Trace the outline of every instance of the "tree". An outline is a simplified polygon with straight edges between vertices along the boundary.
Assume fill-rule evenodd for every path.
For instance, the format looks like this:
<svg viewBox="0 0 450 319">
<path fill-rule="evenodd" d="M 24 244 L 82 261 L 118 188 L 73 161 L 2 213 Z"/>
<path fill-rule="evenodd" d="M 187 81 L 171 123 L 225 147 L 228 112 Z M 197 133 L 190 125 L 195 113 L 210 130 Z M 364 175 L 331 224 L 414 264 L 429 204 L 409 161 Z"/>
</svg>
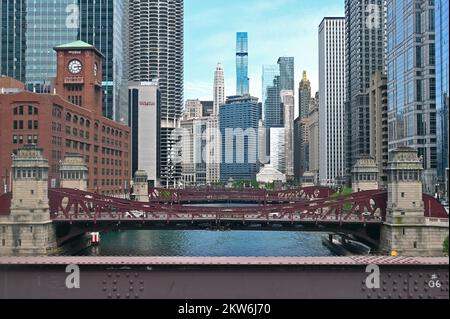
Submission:
<svg viewBox="0 0 450 319">
<path fill-rule="evenodd" d="M 449 253 L 449 236 L 446 236 L 448 237 L 444 240 L 443 247 L 443 251 L 445 255 L 448 255 Z"/>
</svg>

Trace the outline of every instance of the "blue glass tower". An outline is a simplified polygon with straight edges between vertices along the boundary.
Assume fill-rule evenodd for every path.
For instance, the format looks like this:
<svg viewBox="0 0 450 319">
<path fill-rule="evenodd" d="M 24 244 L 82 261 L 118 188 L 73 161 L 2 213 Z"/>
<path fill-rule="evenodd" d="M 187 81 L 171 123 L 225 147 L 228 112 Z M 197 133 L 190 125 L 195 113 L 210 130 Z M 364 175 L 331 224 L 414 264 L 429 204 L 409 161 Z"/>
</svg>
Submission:
<svg viewBox="0 0 450 319">
<path fill-rule="evenodd" d="M 260 168 L 258 156 L 258 127 L 261 116 L 261 107 L 258 103 L 258 98 L 248 96 L 236 96 L 228 97 L 226 103 L 220 107 L 220 127 L 222 146 L 222 158 L 220 166 L 220 180 L 227 183 L 231 177 L 234 180 L 254 180 Z"/>
<path fill-rule="evenodd" d="M 249 94 L 249 89 L 248 66 L 248 36 L 247 32 L 238 32 L 236 39 L 236 73 L 237 81 L 236 94 L 239 95 Z"/>
<path fill-rule="evenodd" d="M 436 19 L 436 97 L 437 127 L 437 151 L 438 173 L 438 178 L 443 178 L 448 167 L 448 156 L 449 130 L 448 126 L 449 96 L 449 0 L 436 0 L 436 11 L 435 15 Z"/>
<path fill-rule="evenodd" d="M 268 110 L 269 111 L 270 111 L 270 107 L 268 99 L 268 94 L 269 88 L 271 88 L 274 84 L 275 77 L 279 76 L 279 69 L 278 65 L 263 65 L 262 74 L 262 98 L 263 110 L 262 112 L 263 120 L 266 120 Z"/>
</svg>

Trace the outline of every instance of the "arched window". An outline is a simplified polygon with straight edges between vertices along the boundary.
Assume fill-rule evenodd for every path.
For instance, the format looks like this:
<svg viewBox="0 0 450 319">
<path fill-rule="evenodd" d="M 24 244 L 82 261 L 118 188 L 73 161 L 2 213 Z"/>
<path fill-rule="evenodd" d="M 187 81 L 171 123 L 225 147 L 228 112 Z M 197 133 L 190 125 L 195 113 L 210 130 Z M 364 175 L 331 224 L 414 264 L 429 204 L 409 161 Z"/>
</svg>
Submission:
<svg viewBox="0 0 450 319">
<path fill-rule="evenodd" d="M 83 117 L 81 117 L 79 123 L 80 121 L 80 125 L 84 125 L 85 121 Z"/>
<path fill-rule="evenodd" d="M 73 123 L 76 124 L 78 123 L 78 117 L 79 116 L 75 115 L 73 117 Z"/>
<path fill-rule="evenodd" d="M 86 127 L 89 128 L 90 128 L 90 121 L 88 120 L 86 120 Z"/>
<path fill-rule="evenodd" d="M 67 113 L 66 116 L 66 121 L 70 122 L 72 118 L 71 114 L 69 113 Z"/>
</svg>

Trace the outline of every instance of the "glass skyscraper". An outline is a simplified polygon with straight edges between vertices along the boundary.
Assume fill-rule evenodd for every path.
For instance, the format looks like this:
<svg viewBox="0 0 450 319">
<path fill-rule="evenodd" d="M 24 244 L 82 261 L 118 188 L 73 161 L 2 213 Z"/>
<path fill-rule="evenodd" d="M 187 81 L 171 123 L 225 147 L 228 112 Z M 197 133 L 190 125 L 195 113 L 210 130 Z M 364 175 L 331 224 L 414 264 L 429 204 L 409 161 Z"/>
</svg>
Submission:
<svg viewBox="0 0 450 319">
<path fill-rule="evenodd" d="M 239 95 L 249 94 L 249 88 L 248 65 L 248 36 L 247 32 L 237 32 L 236 37 L 236 79 L 237 83 L 236 90 L 236 94 Z"/>
<path fill-rule="evenodd" d="M 266 118 L 266 113 L 268 101 L 267 102 L 269 88 L 273 86 L 274 84 L 275 77 L 279 76 L 279 66 L 277 65 L 263 65 L 262 70 L 262 99 L 263 109 L 262 113 L 263 119 L 264 121 Z"/>
<path fill-rule="evenodd" d="M 449 102 L 449 0 L 436 0 L 436 58 L 436 101 L 437 123 L 437 160 L 438 176 L 445 184 L 445 180 L 443 178 L 448 167 L 449 126 L 448 122 Z"/>
<path fill-rule="evenodd" d="M 422 159 L 424 168 L 423 177 L 424 192 L 434 194 L 436 190 L 437 164 L 436 98 L 435 29 L 435 10 L 434 1 L 410 0 L 403 1 L 387 0 L 387 74 L 388 96 L 388 143 L 389 151 L 402 146 L 414 147 Z"/>
<path fill-rule="evenodd" d="M 279 69 L 280 73 L 280 91 L 285 90 L 289 90 L 294 91 L 294 57 L 280 57 L 278 60 Z"/>
<path fill-rule="evenodd" d="M 233 96 L 227 98 L 226 104 L 220 106 L 219 118 L 222 143 L 222 150 L 221 154 L 222 160 L 220 166 L 220 180 L 227 183 L 231 177 L 234 180 L 255 180 L 260 167 L 258 156 L 258 135 L 259 121 L 261 118 L 261 108 L 256 97 L 247 96 Z"/>
<path fill-rule="evenodd" d="M 370 154 L 370 135 L 369 96 L 370 78 L 373 73 L 385 70 L 385 1 L 375 0 L 345 0 L 345 20 L 346 62 L 345 122 L 346 174 L 348 178 L 357 159 L 362 156 Z M 400 0 L 396 3 L 402 3 L 407 1 Z"/>
<path fill-rule="evenodd" d="M 42 0 L 38 1 L 30 0 L 6 0 L 2 2 L 1 21 L 1 53 L 2 59 L 0 73 L 17 79 L 25 83 L 28 89 L 37 92 L 46 93 L 50 92 L 52 78 L 56 76 L 56 54 L 52 47 L 78 40 L 82 40 L 93 45 L 104 55 L 103 76 L 103 112 L 105 116 L 126 123 L 127 119 L 127 94 L 125 83 L 127 78 L 126 71 L 126 62 L 123 51 L 126 33 L 125 14 L 125 1 L 101 0 L 94 1 L 88 0 Z"/>
</svg>

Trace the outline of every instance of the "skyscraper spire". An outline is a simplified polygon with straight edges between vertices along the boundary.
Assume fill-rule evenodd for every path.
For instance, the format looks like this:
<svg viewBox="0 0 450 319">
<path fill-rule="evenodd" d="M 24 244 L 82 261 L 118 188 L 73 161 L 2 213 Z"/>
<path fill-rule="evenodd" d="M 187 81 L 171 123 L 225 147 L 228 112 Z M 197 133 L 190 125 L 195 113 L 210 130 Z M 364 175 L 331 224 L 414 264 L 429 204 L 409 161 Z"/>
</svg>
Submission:
<svg viewBox="0 0 450 319">
<path fill-rule="evenodd" d="M 225 103 L 225 93 L 224 74 L 224 70 L 222 64 L 219 62 L 217 65 L 215 72 L 214 83 L 214 91 L 213 96 L 214 100 L 213 109 L 213 115 L 218 117 L 219 113 L 219 106 Z"/>
<path fill-rule="evenodd" d="M 248 36 L 247 32 L 238 32 L 236 36 L 236 78 L 237 82 L 236 93 L 238 95 L 242 95 L 249 94 L 249 89 L 248 66 Z"/>
<path fill-rule="evenodd" d="M 308 81 L 307 77 L 307 73 L 304 69 L 303 74 L 303 80 L 304 82 Z"/>
</svg>

